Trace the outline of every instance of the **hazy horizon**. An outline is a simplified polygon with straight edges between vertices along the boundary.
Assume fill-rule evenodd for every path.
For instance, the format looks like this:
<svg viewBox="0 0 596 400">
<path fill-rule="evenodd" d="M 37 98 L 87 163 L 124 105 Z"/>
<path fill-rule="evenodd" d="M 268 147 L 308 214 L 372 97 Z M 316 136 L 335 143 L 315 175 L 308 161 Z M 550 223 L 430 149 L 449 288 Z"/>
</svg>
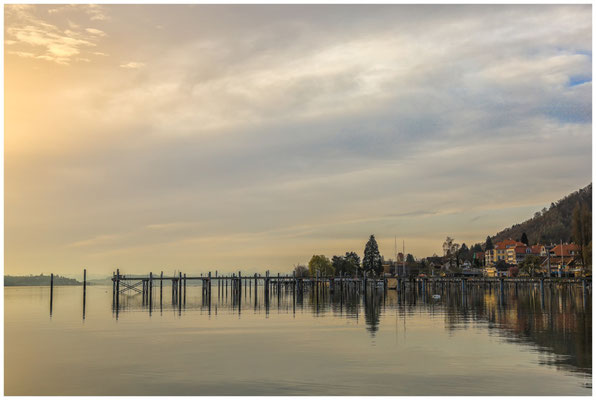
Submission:
<svg viewBox="0 0 596 400">
<path fill-rule="evenodd" d="M 592 182 L 592 5 L 534 5 L 530 6 L 286 5 L 5 5 L 5 274 L 24 275 L 54 272 L 72 277 L 86 268 L 90 276 L 107 276 L 118 267 L 125 273 L 222 271 L 287 272 L 297 263 L 306 264 L 313 254 L 331 255 L 354 251 L 361 255 L 369 235 L 375 233 L 381 254 L 393 259 L 394 238 L 417 258 L 442 253 L 441 245 L 447 235 L 469 247 Z"/>
</svg>

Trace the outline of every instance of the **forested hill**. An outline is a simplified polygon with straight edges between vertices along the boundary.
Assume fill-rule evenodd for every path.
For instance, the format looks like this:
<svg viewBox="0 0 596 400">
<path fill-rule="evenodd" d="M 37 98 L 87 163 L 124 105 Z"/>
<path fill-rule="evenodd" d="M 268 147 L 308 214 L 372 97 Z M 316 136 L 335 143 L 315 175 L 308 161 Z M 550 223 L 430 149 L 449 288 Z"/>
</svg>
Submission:
<svg viewBox="0 0 596 400">
<path fill-rule="evenodd" d="M 540 243 L 544 244 L 557 243 L 561 241 L 570 243 L 572 234 L 572 213 L 577 204 L 586 204 L 591 212 L 592 208 L 592 183 L 584 188 L 577 191 L 554 203 L 549 207 L 535 213 L 534 217 L 522 223 L 514 225 L 498 233 L 491 238 L 493 243 L 506 239 L 511 238 L 515 240 L 519 240 L 525 231 L 530 244 Z"/>
<path fill-rule="evenodd" d="M 4 278 L 4 286 L 50 286 L 50 275 L 42 275 L 36 276 L 14 276 L 6 275 Z M 67 278 L 56 275 L 54 278 L 54 286 L 63 286 L 82 285 L 82 283 L 74 279 Z"/>
</svg>

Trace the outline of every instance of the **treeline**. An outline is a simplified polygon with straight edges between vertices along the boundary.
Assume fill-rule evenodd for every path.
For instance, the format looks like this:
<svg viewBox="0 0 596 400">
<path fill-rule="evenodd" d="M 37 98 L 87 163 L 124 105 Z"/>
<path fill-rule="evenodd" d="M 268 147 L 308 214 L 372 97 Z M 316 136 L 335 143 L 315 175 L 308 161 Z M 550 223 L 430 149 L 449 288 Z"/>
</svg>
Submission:
<svg viewBox="0 0 596 400">
<path fill-rule="evenodd" d="M 367 275 L 380 276 L 383 272 L 382 260 L 375 237 L 372 234 L 365 246 L 364 253 L 364 257 L 361 262 L 360 257 L 354 252 L 346 252 L 345 255 L 333 256 L 331 260 L 324 255 L 313 255 L 307 266 L 301 265 L 295 266 L 294 271 L 297 277 L 321 276 L 354 276 L 366 273 Z"/>
<path fill-rule="evenodd" d="M 592 183 L 587 186 L 575 192 L 556 202 L 552 203 L 549 208 L 545 208 L 535 213 L 533 218 L 512 226 L 499 232 L 495 235 L 491 237 L 493 243 L 511 238 L 515 240 L 521 240 L 523 234 L 527 234 L 527 239 L 530 245 L 538 243 L 545 244 L 574 241 L 573 228 L 573 214 L 575 209 L 587 209 L 591 214 L 592 206 Z"/>
<path fill-rule="evenodd" d="M 4 275 L 4 286 L 50 286 L 50 276 L 42 274 L 38 276 L 16 276 Z M 54 285 L 59 286 L 73 286 L 82 285 L 82 283 L 77 281 L 78 280 L 55 275 L 54 278 Z"/>
</svg>

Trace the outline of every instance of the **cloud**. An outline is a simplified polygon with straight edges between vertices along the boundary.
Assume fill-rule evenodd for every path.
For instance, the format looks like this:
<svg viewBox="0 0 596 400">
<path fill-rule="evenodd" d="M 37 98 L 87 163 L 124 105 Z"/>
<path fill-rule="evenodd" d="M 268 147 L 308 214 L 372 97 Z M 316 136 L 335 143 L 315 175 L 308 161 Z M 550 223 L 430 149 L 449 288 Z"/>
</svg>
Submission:
<svg viewBox="0 0 596 400">
<path fill-rule="evenodd" d="M 130 62 L 119 65 L 121 68 L 130 69 L 137 69 L 141 68 L 145 66 L 145 64 L 140 62 Z"/>
<path fill-rule="evenodd" d="M 27 53 L 34 54 L 35 58 L 54 62 L 58 64 L 68 65 L 73 61 L 82 60 L 86 57 L 77 57 L 88 49 L 96 47 L 98 37 L 105 36 L 105 33 L 97 29 L 89 28 L 83 31 L 78 31 L 78 25 L 69 20 L 65 22 L 71 29 L 61 29 L 56 25 L 48 23 L 35 15 L 38 9 L 31 7 L 23 7 L 12 5 L 6 5 L 6 30 L 7 42 L 14 46 L 22 47 L 22 51 L 11 53 L 22 57 Z M 57 14 L 62 9 L 49 9 L 49 14 Z"/>
<path fill-rule="evenodd" d="M 102 31 L 97 29 L 91 28 L 86 28 L 85 30 L 89 33 L 93 35 L 100 36 L 106 36 L 105 32 Z"/>
</svg>

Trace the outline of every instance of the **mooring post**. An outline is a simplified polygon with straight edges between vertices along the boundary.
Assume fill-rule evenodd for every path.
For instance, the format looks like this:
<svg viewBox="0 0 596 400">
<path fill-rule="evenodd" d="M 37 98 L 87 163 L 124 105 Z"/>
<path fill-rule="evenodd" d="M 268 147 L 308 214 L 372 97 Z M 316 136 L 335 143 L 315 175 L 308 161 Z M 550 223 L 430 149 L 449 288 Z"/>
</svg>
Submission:
<svg viewBox="0 0 596 400">
<path fill-rule="evenodd" d="M 83 284 L 83 319 L 85 319 L 86 300 L 86 269 L 84 269 Z"/>
<path fill-rule="evenodd" d="M 153 285 L 152 280 L 153 282 L 153 277 L 152 272 L 150 272 L 149 277 L 149 309 L 151 313 L 152 301 L 152 289 Z"/>
<path fill-rule="evenodd" d="M 182 303 L 182 273 L 180 272 L 179 271 L 178 289 L 178 300 L 179 308 L 181 307 Z"/>
<path fill-rule="evenodd" d="M 113 281 L 113 300 L 112 304 L 114 308 L 115 303 L 115 299 L 116 285 L 115 272 L 113 272 L 112 283 Z"/>
<path fill-rule="evenodd" d="M 50 316 L 52 315 L 53 303 L 53 273 L 51 273 L 50 282 Z"/>
<path fill-rule="evenodd" d="M 257 304 L 257 298 L 258 288 L 257 273 L 254 274 L 255 290 L 255 308 Z"/>
<path fill-rule="evenodd" d="M 119 302 L 120 288 L 119 290 L 120 284 L 120 276 L 119 269 L 117 269 L 116 276 L 116 309 L 118 312 L 119 308 Z"/>
<path fill-rule="evenodd" d="M 208 274 L 208 280 L 207 285 L 208 283 L 207 292 L 209 309 L 210 312 L 211 298 L 211 271 L 209 271 Z"/>
<path fill-rule="evenodd" d="M 162 303 L 162 296 L 163 280 L 163 271 L 161 271 L 160 274 L 160 307 Z"/>
<path fill-rule="evenodd" d="M 269 299 L 269 278 L 269 270 L 266 271 L 265 286 L 265 302 L 267 303 Z"/>
</svg>

